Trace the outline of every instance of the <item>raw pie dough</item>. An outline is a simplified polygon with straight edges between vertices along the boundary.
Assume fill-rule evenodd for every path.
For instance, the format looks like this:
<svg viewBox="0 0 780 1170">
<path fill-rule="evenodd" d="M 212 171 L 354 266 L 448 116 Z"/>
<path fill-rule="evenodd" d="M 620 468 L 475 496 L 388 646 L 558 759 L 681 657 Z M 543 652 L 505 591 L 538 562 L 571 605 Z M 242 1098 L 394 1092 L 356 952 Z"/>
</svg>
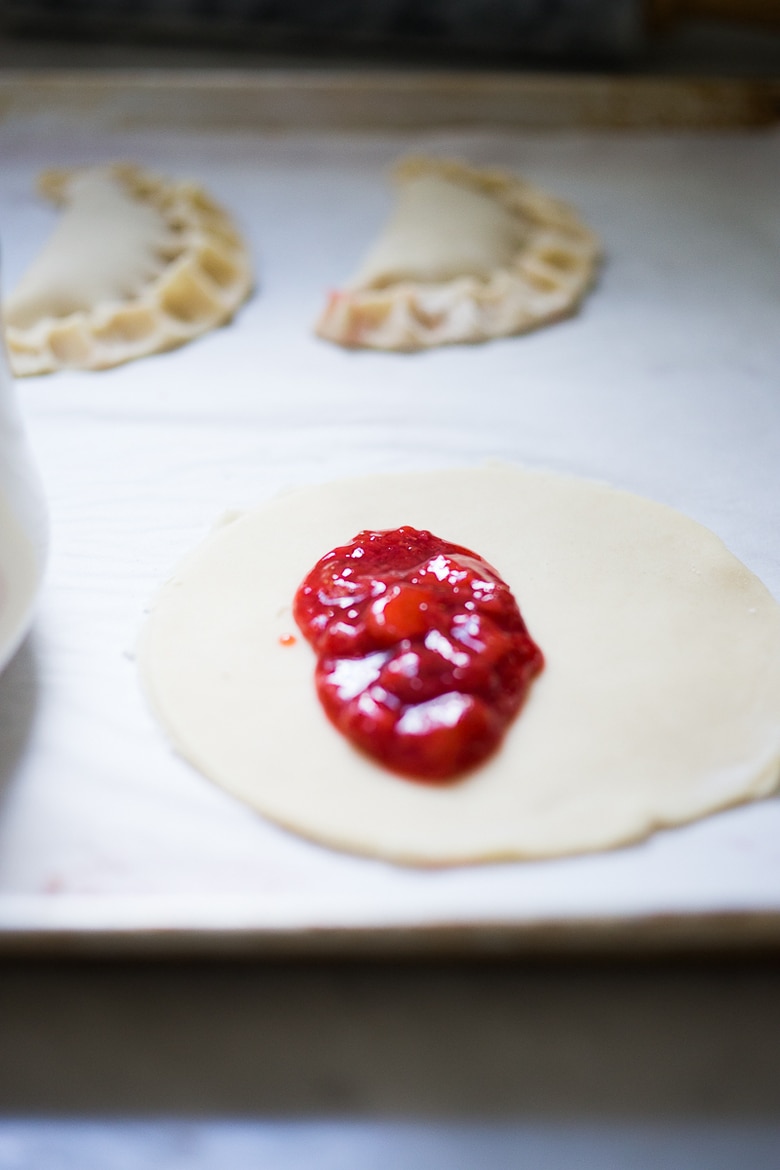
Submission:
<svg viewBox="0 0 780 1170">
<path fill-rule="evenodd" d="M 520 333 L 572 314 L 593 281 L 599 257 L 599 241 L 571 208 L 515 176 L 492 170 L 478 170 L 456 161 L 409 158 L 395 168 L 398 192 L 397 209 L 345 290 L 332 295 L 316 326 L 318 335 L 346 346 L 359 346 L 390 350 L 411 350 L 458 342 L 474 342 Z"/>
<path fill-rule="evenodd" d="M 207 776 L 284 826 L 330 846 L 405 863 L 438 864 L 542 857 L 609 848 L 775 790 L 780 776 L 780 608 L 762 584 L 706 529 L 668 507 L 588 481 L 501 466 L 348 480 L 286 494 L 214 531 L 184 563 L 158 596 L 141 643 L 141 668 L 151 702 L 179 751 Z M 406 523 L 472 548 L 494 565 L 512 587 L 532 636 L 542 648 L 547 662 L 496 757 L 457 783 L 437 788 L 399 778 L 360 754 L 330 725 L 314 694 L 314 654 L 295 628 L 290 609 L 295 590 L 318 557 L 366 527 L 389 528 Z M 297 640 L 287 647 L 278 639 L 292 632 Z"/>
<path fill-rule="evenodd" d="M 200 187 L 192 183 L 165 180 L 127 163 L 113 166 L 45 171 L 38 182 L 42 193 L 65 208 L 56 229 L 4 306 L 8 347 L 15 375 L 40 374 L 67 367 L 99 369 L 174 347 L 230 319 L 251 291 L 252 278 L 246 249 L 227 213 Z"/>
</svg>

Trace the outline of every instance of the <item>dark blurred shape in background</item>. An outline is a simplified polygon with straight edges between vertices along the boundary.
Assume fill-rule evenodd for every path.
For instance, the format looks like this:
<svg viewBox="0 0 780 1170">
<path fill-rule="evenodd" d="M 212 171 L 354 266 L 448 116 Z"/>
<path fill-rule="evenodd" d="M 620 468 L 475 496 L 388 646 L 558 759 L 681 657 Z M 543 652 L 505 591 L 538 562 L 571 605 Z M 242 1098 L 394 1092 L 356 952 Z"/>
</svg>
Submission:
<svg viewBox="0 0 780 1170">
<path fill-rule="evenodd" d="M 716 53 L 733 34 L 736 48 L 745 28 L 761 28 L 777 46 L 780 23 L 780 0 L 0 0 L 0 32 L 7 38 L 200 47 L 313 56 L 378 57 L 464 64 L 489 61 L 540 67 L 598 68 L 635 67 L 659 40 L 693 23 L 716 28 Z"/>
</svg>

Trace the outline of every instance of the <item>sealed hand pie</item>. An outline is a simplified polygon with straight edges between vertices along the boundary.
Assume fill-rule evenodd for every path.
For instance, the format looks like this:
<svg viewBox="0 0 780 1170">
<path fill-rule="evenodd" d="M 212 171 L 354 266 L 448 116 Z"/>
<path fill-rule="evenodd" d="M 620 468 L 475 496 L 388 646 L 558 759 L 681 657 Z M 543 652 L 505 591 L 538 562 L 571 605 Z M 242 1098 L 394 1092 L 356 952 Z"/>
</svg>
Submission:
<svg viewBox="0 0 780 1170">
<path fill-rule="evenodd" d="M 396 168 L 398 199 L 396 210 L 345 290 L 333 293 L 315 328 L 320 336 L 346 346 L 396 350 L 412 350 L 459 342 L 475 342 L 521 333 L 572 314 L 594 279 L 599 257 L 599 241 L 573 209 L 517 177 L 495 170 L 478 170 L 458 162 L 409 157 Z"/>
<path fill-rule="evenodd" d="M 251 291 L 252 278 L 246 249 L 228 214 L 194 183 L 165 180 L 128 163 L 109 166 L 45 171 L 40 180 L 41 193 L 65 207 L 57 227 L 6 303 L 4 311 L 11 364 L 16 375 L 40 374 L 63 368 L 101 369 L 177 346 L 229 320 Z"/>
</svg>

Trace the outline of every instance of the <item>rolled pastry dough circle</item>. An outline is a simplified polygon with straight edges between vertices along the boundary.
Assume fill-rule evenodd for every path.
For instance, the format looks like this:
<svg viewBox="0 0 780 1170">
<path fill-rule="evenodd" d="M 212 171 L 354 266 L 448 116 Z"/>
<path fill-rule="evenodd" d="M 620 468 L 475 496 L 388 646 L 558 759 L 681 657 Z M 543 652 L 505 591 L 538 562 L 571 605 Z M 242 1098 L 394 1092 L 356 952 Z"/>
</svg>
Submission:
<svg viewBox="0 0 780 1170">
<path fill-rule="evenodd" d="M 588 481 L 500 466 L 349 480 L 287 494 L 217 530 L 185 561 L 159 595 L 141 641 L 141 668 L 152 703 L 178 750 L 207 776 L 282 825 L 331 846 L 405 863 L 438 864 L 544 857 L 612 847 L 774 790 L 780 770 L 780 609 L 763 585 L 704 527 L 662 505 Z M 295 589 L 319 556 L 366 528 L 393 528 L 407 523 L 476 550 L 506 578 L 547 664 L 495 758 L 449 787 L 434 787 L 398 778 L 355 751 L 328 722 L 314 694 L 314 654 L 295 628 L 290 609 Z M 298 634 L 294 645 L 281 645 L 280 636 Z"/>
</svg>

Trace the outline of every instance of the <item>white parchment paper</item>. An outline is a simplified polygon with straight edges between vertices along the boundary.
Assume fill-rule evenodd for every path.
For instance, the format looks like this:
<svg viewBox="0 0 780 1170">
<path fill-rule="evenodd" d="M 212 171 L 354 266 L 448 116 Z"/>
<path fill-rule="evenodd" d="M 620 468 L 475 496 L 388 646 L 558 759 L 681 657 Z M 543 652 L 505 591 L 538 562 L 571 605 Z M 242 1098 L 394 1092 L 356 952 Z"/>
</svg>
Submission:
<svg viewBox="0 0 780 1170">
<path fill-rule="evenodd" d="M 736 910 L 780 910 L 780 799 L 742 807 L 613 853 L 558 861 L 422 872 L 349 857 L 307 843 L 267 823 L 220 791 L 175 756 L 146 708 L 132 654 L 148 600 L 176 563 L 226 510 L 252 506 L 288 487 L 359 473 L 472 464 L 495 457 L 597 478 L 671 504 L 714 529 L 780 598 L 780 136 L 774 133 L 512 135 L 483 132 L 393 136 L 192 135 L 103 130 L 97 116 L 81 128 L 49 118 L 18 118 L 0 127 L 0 219 L 5 289 L 13 284 L 55 218 L 33 192 L 35 175 L 43 166 L 126 159 L 203 182 L 232 211 L 250 243 L 258 274 L 258 293 L 231 325 L 181 350 L 102 373 L 67 373 L 21 382 L 18 389 L 51 511 L 51 564 L 34 633 L 0 680 L 0 927 L 13 930 L 172 927 L 253 928 L 544 921 Z M 574 203 L 603 237 L 607 258 L 598 286 L 575 319 L 522 338 L 409 356 L 345 352 L 313 337 L 310 327 L 327 292 L 347 276 L 391 205 L 387 166 L 410 149 L 512 168 Z"/>
</svg>

